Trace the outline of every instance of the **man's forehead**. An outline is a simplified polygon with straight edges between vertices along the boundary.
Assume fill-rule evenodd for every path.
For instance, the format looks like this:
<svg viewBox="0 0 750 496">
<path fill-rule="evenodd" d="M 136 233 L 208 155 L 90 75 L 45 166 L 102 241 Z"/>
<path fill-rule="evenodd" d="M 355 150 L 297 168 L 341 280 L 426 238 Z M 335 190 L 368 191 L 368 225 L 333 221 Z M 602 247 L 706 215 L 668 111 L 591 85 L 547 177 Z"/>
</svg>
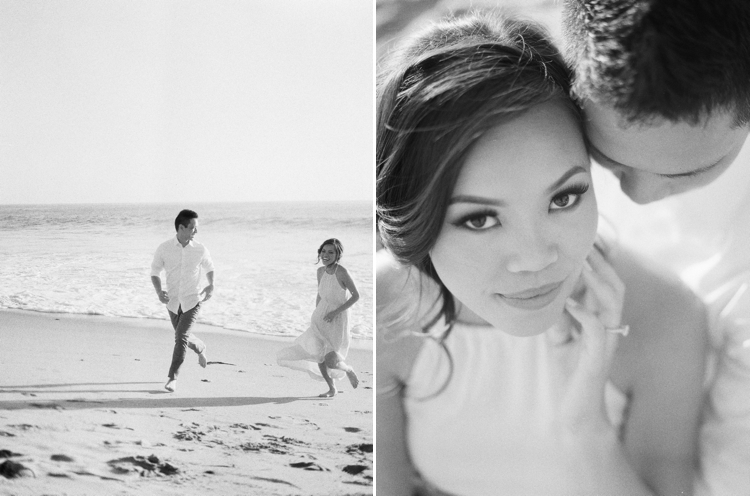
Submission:
<svg viewBox="0 0 750 496">
<path fill-rule="evenodd" d="M 728 113 L 716 114 L 702 123 L 692 125 L 685 122 L 676 123 L 662 119 L 657 119 L 645 124 L 628 124 L 621 114 L 611 107 L 586 101 L 584 107 L 586 118 L 586 131 L 591 144 L 602 154 L 611 160 L 627 166 L 660 174 L 680 174 L 708 168 L 720 162 L 727 156 L 741 147 L 749 129 L 734 127 L 734 116 Z"/>
</svg>

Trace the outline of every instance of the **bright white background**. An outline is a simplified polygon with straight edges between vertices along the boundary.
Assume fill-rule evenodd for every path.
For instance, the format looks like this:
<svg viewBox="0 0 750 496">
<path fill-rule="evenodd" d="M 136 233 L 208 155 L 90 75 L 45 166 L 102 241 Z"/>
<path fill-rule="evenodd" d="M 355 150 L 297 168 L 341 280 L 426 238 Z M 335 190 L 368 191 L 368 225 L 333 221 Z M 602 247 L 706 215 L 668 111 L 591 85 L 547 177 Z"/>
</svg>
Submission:
<svg viewBox="0 0 750 496">
<path fill-rule="evenodd" d="M 373 183 L 373 3 L 359 0 L 127 0 L 2 0 L 0 6 L 0 204 L 33 203 L 97 203 L 298 200 L 372 200 Z"/>
</svg>

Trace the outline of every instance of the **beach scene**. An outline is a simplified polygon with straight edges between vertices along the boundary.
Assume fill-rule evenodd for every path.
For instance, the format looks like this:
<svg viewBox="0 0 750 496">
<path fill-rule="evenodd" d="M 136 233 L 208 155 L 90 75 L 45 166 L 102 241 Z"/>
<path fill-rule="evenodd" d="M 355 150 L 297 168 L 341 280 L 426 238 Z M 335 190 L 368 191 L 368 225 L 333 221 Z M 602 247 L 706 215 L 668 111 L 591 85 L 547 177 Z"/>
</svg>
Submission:
<svg viewBox="0 0 750 496">
<path fill-rule="evenodd" d="M 241 3 L 222 1 L 105 3 L 77 0 L 61 3 L 11 0 L 0 5 L 0 108 L 0 158 L 4 175 L 0 187 L 0 419 L 0 495 L 133 495 L 152 494 L 373 495 L 373 317 L 372 94 L 373 8 L 367 2 L 275 0 Z M 317 295 L 318 250 L 328 238 L 339 238 L 344 248 L 340 262 L 355 283 L 360 298 L 347 310 L 351 343 L 345 359 L 360 381 L 336 380 L 334 397 L 320 397 L 329 387 L 306 374 L 277 364 L 276 355 L 310 328 Z M 169 315 L 151 283 L 151 265 L 158 245 L 175 237 L 175 217 L 183 208 L 196 211 L 200 222 L 195 239 L 211 253 L 214 289 L 189 330 L 205 344 L 205 368 L 189 348 L 174 393 L 165 389 L 176 336 Z M 204 270 L 199 279 L 201 289 L 210 283 Z"/>
</svg>

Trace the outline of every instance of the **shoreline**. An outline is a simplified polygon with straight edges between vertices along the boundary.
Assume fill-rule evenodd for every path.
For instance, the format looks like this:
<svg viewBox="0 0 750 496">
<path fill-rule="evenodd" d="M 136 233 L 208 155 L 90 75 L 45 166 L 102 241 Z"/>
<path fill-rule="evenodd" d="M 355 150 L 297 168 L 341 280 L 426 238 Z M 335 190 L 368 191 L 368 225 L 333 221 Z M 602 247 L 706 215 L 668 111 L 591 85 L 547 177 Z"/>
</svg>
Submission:
<svg viewBox="0 0 750 496">
<path fill-rule="evenodd" d="M 174 334 L 168 321 L 70 314 L 58 314 L 0 309 L 0 371 L 0 450 L 9 450 L 0 462 L 7 460 L 26 466 L 28 477 L 0 478 L 0 494 L 205 494 L 334 495 L 373 494 L 373 351 L 351 347 L 347 360 L 359 374 L 360 386 L 354 390 L 346 380 L 337 383 L 338 394 L 330 400 L 317 397 L 328 387 L 300 372 L 276 365 L 275 352 L 293 338 L 271 337 L 198 324 L 194 331 L 207 345 L 208 366 L 201 369 L 193 352 L 189 351 L 180 374 L 176 394 L 163 390 L 172 350 Z"/>
<path fill-rule="evenodd" d="M 73 313 L 39 310 L 4 308 L 0 308 L 0 314 L 8 312 L 12 314 L 49 316 L 59 319 L 100 319 L 103 323 L 116 324 L 122 321 L 134 321 L 136 325 L 150 327 L 157 323 L 166 323 L 171 330 L 171 322 L 166 318 L 115 316 L 96 314 Z M 293 341 L 297 336 L 285 336 L 228 328 L 213 324 L 197 323 L 193 325 L 197 333 L 215 333 L 226 334 L 240 337 L 245 336 L 251 339 L 266 339 L 271 341 L 284 342 Z M 350 349 L 373 351 L 373 338 L 359 338 L 352 336 L 351 340 Z"/>
</svg>

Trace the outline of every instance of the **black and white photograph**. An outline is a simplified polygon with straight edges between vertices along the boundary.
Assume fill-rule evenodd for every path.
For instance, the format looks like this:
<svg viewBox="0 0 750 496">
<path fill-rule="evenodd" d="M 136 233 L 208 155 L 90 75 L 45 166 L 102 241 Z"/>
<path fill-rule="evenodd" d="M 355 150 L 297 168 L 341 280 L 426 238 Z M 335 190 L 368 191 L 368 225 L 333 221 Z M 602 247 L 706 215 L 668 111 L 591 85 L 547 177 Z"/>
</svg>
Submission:
<svg viewBox="0 0 750 496">
<path fill-rule="evenodd" d="M 374 3 L 343 0 L 103 0 L 4 0 L 0 2 L 0 366 L 0 495 L 137 495 L 373 495 L 374 373 L 373 369 Z"/>
<path fill-rule="evenodd" d="M 750 122 L 750 4 L 743 0 L 617 0 L 377 1 L 376 176 L 376 493 L 389 496 L 440 495 L 678 495 L 725 496 L 750 494 L 750 148 L 746 143 Z"/>
</svg>

